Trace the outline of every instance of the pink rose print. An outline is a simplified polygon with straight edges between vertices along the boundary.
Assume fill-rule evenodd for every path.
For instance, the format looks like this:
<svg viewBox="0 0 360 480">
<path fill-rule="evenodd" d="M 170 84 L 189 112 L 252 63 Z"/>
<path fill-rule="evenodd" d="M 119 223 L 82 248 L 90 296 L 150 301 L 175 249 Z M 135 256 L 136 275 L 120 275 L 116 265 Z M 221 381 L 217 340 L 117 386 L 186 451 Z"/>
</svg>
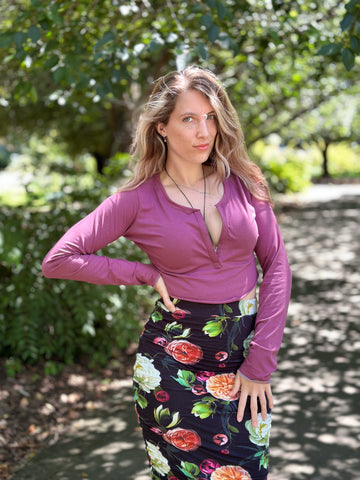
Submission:
<svg viewBox="0 0 360 480">
<path fill-rule="evenodd" d="M 220 453 L 225 454 L 229 454 L 229 450 L 228 449 L 224 449 L 220 451 L 222 452 Z"/>
<path fill-rule="evenodd" d="M 168 401 L 170 397 L 168 393 L 166 391 L 160 390 L 161 391 L 157 391 L 155 394 L 156 399 L 160 402 L 164 402 Z"/>
<path fill-rule="evenodd" d="M 220 351 L 215 354 L 215 359 L 221 362 L 225 361 L 228 357 L 228 353 L 224 351 Z"/>
<path fill-rule="evenodd" d="M 176 319 L 180 319 L 185 318 L 186 314 L 188 314 L 191 312 L 177 308 L 172 314 L 172 317 Z"/>
<path fill-rule="evenodd" d="M 195 373 L 195 375 L 196 379 L 200 381 L 204 381 L 204 382 L 209 378 L 215 375 L 215 373 L 213 372 L 203 371 L 199 371 L 201 372 Z"/>
<path fill-rule="evenodd" d="M 164 347 L 168 344 L 168 342 L 165 338 L 161 337 L 156 337 L 153 341 L 153 343 L 161 346 Z"/>
<path fill-rule="evenodd" d="M 201 360 L 203 356 L 203 352 L 200 347 L 185 340 L 174 340 L 168 344 L 165 348 L 166 353 L 170 354 L 174 359 L 181 363 L 186 364 L 192 365 L 197 363 Z"/>
<path fill-rule="evenodd" d="M 219 366 L 219 368 L 225 368 L 226 366 L 226 364 L 224 363 L 220 363 Z"/>
<path fill-rule="evenodd" d="M 224 434 L 216 434 L 213 438 L 213 442 L 218 445 L 222 446 L 226 444 L 228 441 L 228 437 Z"/>
<path fill-rule="evenodd" d="M 220 467 L 220 464 L 216 461 L 211 459 L 207 459 L 203 461 L 202 461 L 199 467 L 201 472 L 205 474 L 209 474 L 213 472 L 215 470 Z"/>
<path fill-rule="evenodd" d="M 203 385 L 197 384 L 195 385 L 193 385 L 191 391 L 196 395 L 203 395 L 207 393 L 206 389 Z"/>
<path fill-rule="evenodd" d="M 179 480 L 178 477 L 172 476 L 167 478 L 169 479 L 167 480 Z"/>
<path fill-rule="evenodd" d="M 163 433 L 159 428 L 153 427 L 152 426 L 151 431 L 152 431 L 157 434 L 160 435 L 164 434 Z"/>
</svg>

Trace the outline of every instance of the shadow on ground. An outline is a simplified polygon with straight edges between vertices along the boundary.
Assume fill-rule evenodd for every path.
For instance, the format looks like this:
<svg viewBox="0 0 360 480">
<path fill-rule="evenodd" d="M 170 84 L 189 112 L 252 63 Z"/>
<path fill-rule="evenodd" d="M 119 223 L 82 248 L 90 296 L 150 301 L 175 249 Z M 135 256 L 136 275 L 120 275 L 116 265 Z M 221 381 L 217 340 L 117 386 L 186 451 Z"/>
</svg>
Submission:
<svg viewBox="0 0 360 480">
<path fill-rule="evenodd" d="M 280 217 L 281 226 L 294 276 L 292 300 L 277 372 L 273 377 L 273 389 L 276 405 L 273 415 L 271 462 L 271 480 L 354 480 L 360 477 L 360 425 L 359 404 L 360 382 L 358 364 L 360 341 L 359 329 L 360 283 L 360 247 L 359 242 L 360 190 L 358 195 L 346 195 L 330 201 L 283 207 Z M 131 380 L 124 380 L 119 390 L 112 395 L 105 411 L 95 411 L 73 425 L 71 434 L 60 438 L 56 443 L 45 448 L 13 476 L 13 480 L 74 480 L 87 478 L 91 480 L 149 480 L 142 440 L 132 404 Z"/>
<path fill-rule="evenodd" d="M 360 423 L 359 406 L 360 378 L 358 367 L 360 341 L 359 328 L 360 284 L 360 246 L 359 242 L 360 192 L 358 196 L 344 196 L 336 200 L 309 204 L 296 209 L 290 208 L 284 210 L 281 227 L 285 239 L 293 273 L 293 285 L 292 300 L 282 349 L 279 358 L 279 368 L 273 380 L 277 403 L 274 414 L 274 426 L 272 434 L 272 479 L 281 480 L 321 479 L 332 480 L 353 480 L 360 477 L 359 449 L 360 445 Z"/>
</svg>

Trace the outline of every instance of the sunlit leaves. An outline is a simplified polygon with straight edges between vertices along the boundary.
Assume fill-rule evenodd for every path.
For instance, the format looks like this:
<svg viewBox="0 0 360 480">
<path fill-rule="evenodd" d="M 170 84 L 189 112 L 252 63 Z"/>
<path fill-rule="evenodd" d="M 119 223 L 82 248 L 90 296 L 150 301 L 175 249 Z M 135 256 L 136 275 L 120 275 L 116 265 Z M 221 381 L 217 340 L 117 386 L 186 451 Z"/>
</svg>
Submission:
<svg viewBox="0 0 360 480">
<path fill-rule="evenodd" d="M 105 45 L 115 40 L 117 36 L 113 31 L 106 31 L 102 36 L 96 43 L 93 48 L 95 52 L 96 51 L 99 50 Z"/>
<path fill-rule="evenodd" d="M 355 63 L 355 56 L 353 52 L 350 48 L 347 47 L 343 49 L 342 54 L 342 59 L 345 66 L 349 71 L 352 69 Z"/>
<path fill-rule="evenodd" d="M 29 29 L 27 33 L 27 37 L 29 38 L 35 43 L 40 39 L 42 35 L 42 31 L 41 30 L 38 26 L 34 25 L 32 25 Z"/>
<path fill-rule="evenodd" d="M 229 88 L 229 92 L 245 123 L 244 128 L 250 143 L 258 137 L 275 131 L 314 97 L 320 78 L 332 77 L 332 62 L 341 65 L 342 58 L 348 69 L 354 67 L 359 49 L 358 21 L 350 21 L 350 16 L 356 16 L 359 2 L 349 1 L 345 9 L 334 0 L 332 9 L 327 8 L 318 0 L 311 3 L 281 2 L 250 1 L 208 0 L 201 2 L 185 2 L 181 0 L 166 2 L 155 1 L 150 4 L 131 2 L 113 5 L 113 0 L 92 3 L 64 1 L 60 2 L 34 0 L 22 9 L 9 11 L 9 18 L 0 22 L 7 25 L 0 37 L 0 54 L 4 55 L 0 72 L 3 82 L 4 97 L 13 103 L 8 113 L 17 129 L 29 124 L 15 116 L 16 107 L 34 101 L 36 95 L 16 84 L 26 81 L 35 85 L 42 117 L 49 115 L 47 124 L 56 128 L 76 153 L 87 148 L 106 156 L 115 149 L 127 150 L 130 140 L 129 123 L 132 116 L 147 95 L 153 80 L 171 69 L 182 68 L 191 63 L 209 67 L 218 73 Z M 95 143 L 95 135 L 89 131 L 84 135 L 82 124 L 90 128 L 92 122 L 95 130 L 103 130 L 106 140 L 87 147 L 86 137 Z M 339 23 L 346 14 L 343 33 L 349 41 L 342 39 Z M 4 134 L 11 122 L 1 121 L 0 133 Z M 122 141 L 104 147 L 105 143 L 116 138 Z M 109 107 L 111 111 L 111 131 L 107 122 Z M 320 55 L 330 56 L 331 62 L 324 62 Z M 314 56 L 322 45 L 319 56 Z M 22 113 L 22 119 L 31 115 Z M 344 67 L 340 76 L 347 73 Z M 68 118 L 77 118 L 71 123 Z"/>
<path fill-rule="evenodd" d="M 341 30 L 344 34 L 344 38 L 341 43 L 333 44 L 326 44 L 318 51 L 318 55 L 323 55 L 335 58 L 341 55 L 342 61 L 348 71 L 350 71 L 354 66 L 356 57 L 360 52 L 360 0 L 351 0 L 345 5 L 346 12 L 340 24 Z"/>
</svg>

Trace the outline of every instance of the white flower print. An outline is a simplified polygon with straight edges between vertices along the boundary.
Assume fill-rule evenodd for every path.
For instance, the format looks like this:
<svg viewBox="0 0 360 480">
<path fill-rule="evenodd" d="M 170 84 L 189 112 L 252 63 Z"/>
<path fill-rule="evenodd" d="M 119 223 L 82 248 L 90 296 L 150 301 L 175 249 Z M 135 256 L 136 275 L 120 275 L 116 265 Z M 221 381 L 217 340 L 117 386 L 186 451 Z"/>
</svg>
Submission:
<svg viewBox="0 0 360 480">
<path fill-rule="evenodd" d="M 160 475 L 165 475 L 169 473 L 170 472 L 170 468 L 167 460 L 162 454 L 159 448 L 159 447 L 148 441 L 146 441 L 146 448 L 151 461 L 151 465 L 153 469 L 157 471 Z"/>
<path fill-rule="evenodd" d="M 249 431 L 249 438 L 251 442 L 255 444 L 260 446 L 264 446 L 268 447 L 269 443 L 271 424 L 271 414 L 267 414 L 266 420 L 263 420 L 260 413 L 258 415 L 258 427 L 253 427 L 250 419 L 245 424 L 246 429 Z"/>
<path fill-rule="evenodd" d="M 134 369 L 134 381 L 138 383 L 140 389 L 148 393 L 153 390 L 160 385 L 161 378 L 160 373 L 153 365 L 153 359 L 150 359 L 141 354 L 137 354 Z"/>
</svg>

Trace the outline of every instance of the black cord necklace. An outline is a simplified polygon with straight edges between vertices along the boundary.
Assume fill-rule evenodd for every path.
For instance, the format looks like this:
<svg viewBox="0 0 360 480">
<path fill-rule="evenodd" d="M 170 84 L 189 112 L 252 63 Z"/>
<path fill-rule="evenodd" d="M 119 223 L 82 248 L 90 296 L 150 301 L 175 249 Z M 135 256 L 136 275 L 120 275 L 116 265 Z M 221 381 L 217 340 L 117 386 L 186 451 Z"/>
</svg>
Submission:
<svg viewBox="0 0 360 480">
<path fill-rule="evenodd" d="M 167 175 L 181 193 L 184 197 L 192 209 L 193 208 L 194 208 L 190 200 L 189 199 L 180 187 L 176 182 L 170 175 L 167 170 L 164 166 L 164 170 Z M 204 168 L 202 165 L 203 179 L 204 184 L 203 201 L 203 216 L 205 222 L 206 214 L 206 181 Z"/>
</svg>

